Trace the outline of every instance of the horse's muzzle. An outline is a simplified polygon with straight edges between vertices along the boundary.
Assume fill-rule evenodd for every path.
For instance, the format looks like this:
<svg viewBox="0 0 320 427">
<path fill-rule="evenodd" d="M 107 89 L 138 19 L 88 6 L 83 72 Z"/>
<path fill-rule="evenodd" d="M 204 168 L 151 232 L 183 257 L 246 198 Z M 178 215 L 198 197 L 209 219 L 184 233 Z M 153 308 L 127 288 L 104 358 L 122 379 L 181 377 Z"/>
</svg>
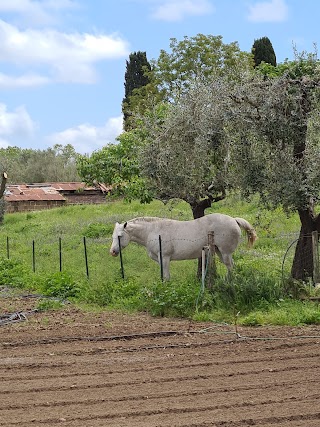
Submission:
<svg viewBox="0 0 320 427">
<path fill-rule="evenodd" d="M 119 252 L 120 251 L 110 250 L 110 254 L 115 257 L 118 256 Z"/>
</svg>

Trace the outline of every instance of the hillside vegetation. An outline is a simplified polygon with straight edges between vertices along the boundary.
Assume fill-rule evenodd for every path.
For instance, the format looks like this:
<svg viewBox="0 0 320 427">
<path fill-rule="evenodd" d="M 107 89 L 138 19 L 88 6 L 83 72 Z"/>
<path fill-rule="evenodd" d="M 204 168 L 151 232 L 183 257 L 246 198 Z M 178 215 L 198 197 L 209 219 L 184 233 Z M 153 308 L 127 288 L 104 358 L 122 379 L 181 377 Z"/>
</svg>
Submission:
<svg viewBox="0 0 320 427">
<path fill-rule="evenodd" d="M 72 206 L 39 212 L 7 214 L 0 231 L 0 286 L 28 289 L 44 296 L 38 308 L 51 308 L 60 306 L 60 301 L 67 299 L 85 307 L 105 309 L 118 309 L 126 311 L 146 311 L 156 316 L 171 316 L 188 317 L 198 320 L 234 322 L 250 325 L 268 324 L 287 324 L 320 323 L 320 309 L 315 303 L 299 299 L 315 292 L 311 284 L 292 283 L 288 281 L 294 249 L 294 244 L 299 228 L 299 219 L 295 216 L 287 217 L 283 212 L 262 210 L 255 202 L 248 203 L 235 196 L 215 204 L 207 213 L 218 212 L 246 218 L 255 228 L 259 237 L 253 249 L 247 247 L 245 235 L 234 256 L 236 266 L 231 281 L 226 280 L 226 268 L 217 260 L 217 277 L 213 290 L 201 292 L 201 280 L 196 279 L 197 260 L 171 262 L 171 282 L 161 283 L 159 266 L 147 256 L 145 249 L 133 243 L 123 251 L 124 279 L 122 277 L 119 258 L 113 258 L 109 254 L 115 220 L 120 222 L 139 216 L 158 216 L 184 220 L 193 218 L 187 203 L 179 202 L 166 204 L 156 201 L 147 206 L 136 202 L 111 201 L 103 205 Z"/>
</svg>

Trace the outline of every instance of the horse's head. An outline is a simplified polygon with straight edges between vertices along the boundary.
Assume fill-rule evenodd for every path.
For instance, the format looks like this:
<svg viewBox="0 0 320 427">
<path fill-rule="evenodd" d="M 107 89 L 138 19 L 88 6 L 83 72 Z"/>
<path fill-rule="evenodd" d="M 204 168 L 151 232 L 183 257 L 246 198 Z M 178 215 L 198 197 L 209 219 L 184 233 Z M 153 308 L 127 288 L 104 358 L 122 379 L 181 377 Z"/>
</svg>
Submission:
<svg viewBox="0 0 320 427">
<path fill-rule="evenodd" d="M 112 244 L 110 250 L 110 254 L 113 256 L 118 256 L 118 255 L 120 251 L 119 245 L 119 241 L 120 241 L 121 249 L 126 247 L 129 243 L 130 239 L 129 235 L 125 230 L 127 226 L 127 221 L 123 224 L 118 224 L 120 223 L 116 222 L 112 238 Z"/>
</svg>

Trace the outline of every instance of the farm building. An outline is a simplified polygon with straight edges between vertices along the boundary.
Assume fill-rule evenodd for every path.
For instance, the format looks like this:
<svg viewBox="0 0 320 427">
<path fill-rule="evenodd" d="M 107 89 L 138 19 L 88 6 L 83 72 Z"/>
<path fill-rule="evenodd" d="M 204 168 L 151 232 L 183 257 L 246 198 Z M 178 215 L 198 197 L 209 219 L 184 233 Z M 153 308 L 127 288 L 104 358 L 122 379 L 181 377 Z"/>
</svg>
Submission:
<svg viewBox="0 0 320 427">
<path fill-rule="evenodd" d="M 48 183 L 16 184 L 17 185 L 10 184 L 6 186 L 5 196 L 6 208 L 6 213 L 18 212 L 33 211 L 53 208 L 63 206 L 67 204 L 96 204 L 104 203 L 106 199 L 106 195 L 110 189 L 101 183 L 93 187 L 89 186 L 82 182 L 50 182 Z"/>
</svg>

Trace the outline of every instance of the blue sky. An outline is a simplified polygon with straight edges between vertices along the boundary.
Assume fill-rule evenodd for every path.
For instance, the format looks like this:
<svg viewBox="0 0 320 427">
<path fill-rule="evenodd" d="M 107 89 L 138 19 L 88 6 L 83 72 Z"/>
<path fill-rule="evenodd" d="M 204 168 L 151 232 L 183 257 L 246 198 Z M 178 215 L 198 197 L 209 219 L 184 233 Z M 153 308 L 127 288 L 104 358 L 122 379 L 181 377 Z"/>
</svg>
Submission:
<svg viewBox="0 0 320 427">
<path fill-rule="evenodd" d="M 21 148 L 45 149 L 56 144 L 72 144 L 79 153 L 90 153 L 113 141 L 122 130 L 121 104 L 124 94 L 124 75 L 129 54 L 135 51 L 146 51 L 149 60 L 158 58 L 161 49 L 169 51 L 170 37 L 181 41 L 184 36 L 192 37 L 199 33 L 223 36 L 223 43 L 238 42 L 241 50 L 250 51 L 254 40 L 265 36 L 269 37 L 275 51 L 278 63 L 288 58 L 293 59 L 293 45 L 300 51 L 314 52 L 314 45 L 320 43 L 320 2 L 316 0 L 62 0 L 0 0 L 0 147 L 17 146 Z"/>
</svg>

